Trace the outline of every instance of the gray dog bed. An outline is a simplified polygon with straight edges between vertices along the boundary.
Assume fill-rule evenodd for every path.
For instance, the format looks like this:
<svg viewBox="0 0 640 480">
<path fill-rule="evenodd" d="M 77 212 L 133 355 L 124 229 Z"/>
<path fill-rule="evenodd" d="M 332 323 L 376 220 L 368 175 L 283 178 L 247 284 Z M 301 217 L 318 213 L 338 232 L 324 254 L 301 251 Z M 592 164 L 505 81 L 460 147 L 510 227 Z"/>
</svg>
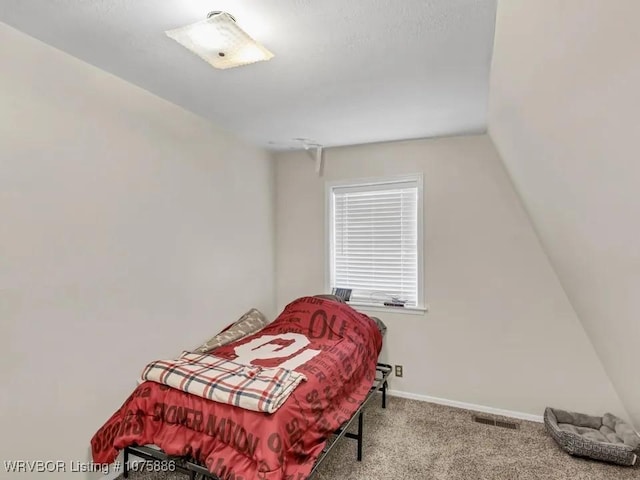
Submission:
<svg viewBox="0 0 640 480">
<path fill-rule="evenodd" d="M 609 413 L 601 417 L 592 416 L 555 409 L 547 407 L 544 414 L 544 422 L 547 429 L 556 442 L 567 452 L 572 455 L 581 456 L 628 466 L 634 465 L 640 452 L 640 438 L 633 428 L 617 417 Z"/>
</svg>

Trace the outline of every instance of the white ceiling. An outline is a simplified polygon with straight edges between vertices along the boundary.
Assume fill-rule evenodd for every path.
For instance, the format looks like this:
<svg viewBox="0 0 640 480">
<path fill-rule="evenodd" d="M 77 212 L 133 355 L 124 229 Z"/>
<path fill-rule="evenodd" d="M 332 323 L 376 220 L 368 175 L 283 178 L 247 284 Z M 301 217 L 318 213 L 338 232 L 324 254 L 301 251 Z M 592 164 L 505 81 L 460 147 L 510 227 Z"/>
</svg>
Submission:
<svg viewBox="0 0 640 480">
<path fill-rule="evenodd" d="M 327 146 L 331 146 L 479 132 L 485 132 L 489 75 L 497 0 L 163 0 L 1 0 L 0 20 L 34 37 L 135 84 L 210 120 L 255 144 L 274 149 L 301 147 L 295 138 L 306 138 Z M 273 60 L 230 70 L 216 70 L 164 35 L 164 31 L 204 19 L 211 10 L 226 10 L 236 17 L 239 25 L 276 55 Z"/>
</svg>

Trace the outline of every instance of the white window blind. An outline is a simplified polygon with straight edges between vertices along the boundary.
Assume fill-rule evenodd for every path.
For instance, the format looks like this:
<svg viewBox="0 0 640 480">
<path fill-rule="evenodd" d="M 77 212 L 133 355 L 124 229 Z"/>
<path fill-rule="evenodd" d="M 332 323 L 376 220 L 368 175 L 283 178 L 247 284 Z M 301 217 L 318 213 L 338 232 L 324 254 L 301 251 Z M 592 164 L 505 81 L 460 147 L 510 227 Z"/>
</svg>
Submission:
<svg viewBox="0 0 640 480">
<path fill-rule="evenodd" d="M 351 302 L 374 305 L 399 299 L 408 307 L 417 307 L 420 300 L 419 289 L 419 253 L 418 249 L 419 233 L 418 207 L 420 196 L 420 183 L 416 180 L 390 181 L 344 186 L 334 186 L 331 190 L 331 288 L 352 288 Z"/>
</svg>

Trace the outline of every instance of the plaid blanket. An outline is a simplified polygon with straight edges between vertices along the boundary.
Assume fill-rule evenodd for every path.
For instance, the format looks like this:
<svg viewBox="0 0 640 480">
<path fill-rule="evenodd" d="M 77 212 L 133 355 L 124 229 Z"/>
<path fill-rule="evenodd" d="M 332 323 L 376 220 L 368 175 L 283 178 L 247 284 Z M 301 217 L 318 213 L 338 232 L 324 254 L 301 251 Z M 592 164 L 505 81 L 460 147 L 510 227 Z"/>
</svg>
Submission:
<svg viewBox="0 0 640 480">
<path fill-rule="evenodd" d="M 141 379 L 157 382 L 204 398 L 254 411 L 272 413 L 278 409 L 301 382 L 307 380 L 304 374 L 278 367 L 270 368 L 241 364 L 222 358 L 211 355 L 185 352 L 178 360 L 160 360 L 152 362 L 144 368 Z"/>
</svg>

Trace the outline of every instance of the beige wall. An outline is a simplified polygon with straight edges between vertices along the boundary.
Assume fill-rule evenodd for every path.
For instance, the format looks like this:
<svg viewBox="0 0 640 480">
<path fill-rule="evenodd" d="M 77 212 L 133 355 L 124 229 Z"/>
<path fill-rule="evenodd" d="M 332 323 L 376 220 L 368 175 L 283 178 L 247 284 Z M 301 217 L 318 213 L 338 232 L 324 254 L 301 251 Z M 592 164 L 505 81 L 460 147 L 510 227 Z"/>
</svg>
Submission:
<svg viewBox="0 0 640 480">
<path fill-rule="evenodd" d="M 572 0 L 502 0 L 499 4 L 491 80 L 489 131 L 526 206 L 561 282 L 615 387 L 636 425 L 640 428 L 640 381 L 638 377 L 638 349 L 640 341 L 640 213 L 638 143 L 640 136 L 640 27 L 640 3 L 636 0 L 594 1 Z"/>
<path fill-rule="evenodd" d="M 55 50 L 0 24 L 0 300 L 0 461 L 17 459 L 86 461 L 90 437 L 125 399 L 146 362 L 192 347 L 253 306 L 274 315 L 273 171 L 271 159 L 263 152 L 247 146 L 207 122 L 140 89 Z M 60 478 L 82 478 L 86 475 L 68 473 Z M 16 478 L 43 477 L 24 473 Z"/>
<path fill-rule="evenodd" d="M 279 308 L 298 296 L 319 293 L 324 290 L 325 233 L 325 181 L 423 172 L 424 176 L 425 297 L 431 311 L 424 315 L 378 313 L 389 327 L 382 358 L 394 364 L 404 364 L 404 378 L 392 378 L 391 389 L 541 416 L 546 405 L 600 412 L 608 410 L 623 414 L 621 406 L 540 245 L 488 135 L 328 149 L 325 153 L 324 177 L 316 176 L 314 165 L 304 152 L 280 154 L 277 158 L 276 208 L 277 216 L 277 295 Z"/>
</svg>

